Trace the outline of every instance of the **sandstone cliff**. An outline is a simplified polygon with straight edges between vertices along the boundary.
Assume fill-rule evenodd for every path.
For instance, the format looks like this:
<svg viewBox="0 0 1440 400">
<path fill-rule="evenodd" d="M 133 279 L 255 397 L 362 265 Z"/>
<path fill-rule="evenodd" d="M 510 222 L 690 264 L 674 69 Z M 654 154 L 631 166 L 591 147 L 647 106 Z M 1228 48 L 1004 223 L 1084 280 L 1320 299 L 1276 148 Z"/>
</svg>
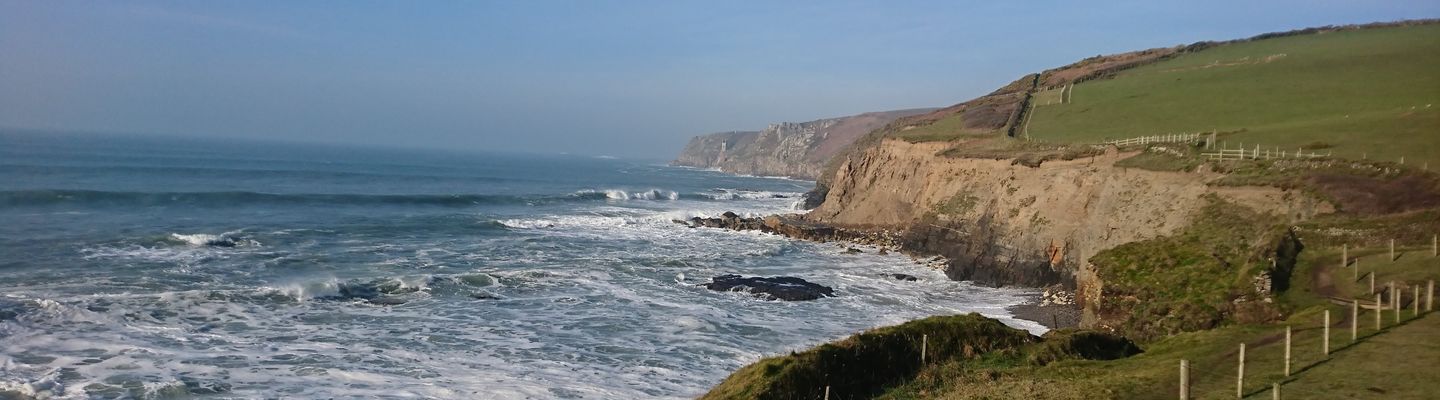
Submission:
<svg viewBox="0 0 1440 400">
<path fill-rule="evenodd" d="M 914 109 L 870 113 L 799 123 L 788 122 L 773 124 L 761 131 L 739 131 L 708 134 L 693 138 L 671 164 L 703 168 L 717 168 L 728 173 L 769 176 L 784 176 L 814 180 L 828 161 L 860 137 L 899 118 L 926 112 L 931 109 Z"/>
<path fill-rule="evenodd" d="M 1211 192 L 1235 203 L 1278 214 L 1303 218 L 1334 210 L 1329 205 L 1297 192 L 1265 187 L 1211 187 L 1205 183 L 1220 176 L 1210 172 L 1166 172 L 1116 167 L 1115 162 L 1134 153 L 1107 152 L 1101 155 L 1067 161 L 1053 161 L 1031 168 L 1007 160 L 937 157 L 948 143 L 914 143 L 890 138 L 841 164 L 824 203 L 805 218 L 851 228 L 909 228 L 912 242 L 952 258 L 954 277 L 996 284 L 1040 285 L 1060 282 L 1078 272 L 1081 264 L 1098 251 L 1124 243 L 1168 234 L 1188 225 L 1194 212 L 1204 205 L 1202 196 Z"/>
<path fill-rule="evenodd" d="M 1335 210 L 1331 205 L 1301 191 L 1267 187 L 1233 187 L 1207 184 L 1224 176 L 1202 167 L 1192 172 L 1166 172 L 1116 166 L 1117 162 L 1138 153 L 1113 150 L 1078 159 L 1047 161 L 1033 168 L 1011 160 L 936 156 L 954 143 L 912 143 L 897 139 L 885 139 L 842 161 L 829 181 L 829 191 L 822 204 L 803 217 L 810 221 L 859 230 L 901 232 L 903 247 L 909 251 L 942 255 L 950 261 L 945 270 L 950 277 L 989 285 L 1058 286 L 1076 290 L 1076 299 L 1087 311 L 1086 325 L 1096 324 L 1095 312 L 1104 284 L 1088 261 L 1101 251 L 1123 244 L 1174 234 L 1190 225 L 1212 196 L 1234 205 L 1298 221 Z"/>
</svg>

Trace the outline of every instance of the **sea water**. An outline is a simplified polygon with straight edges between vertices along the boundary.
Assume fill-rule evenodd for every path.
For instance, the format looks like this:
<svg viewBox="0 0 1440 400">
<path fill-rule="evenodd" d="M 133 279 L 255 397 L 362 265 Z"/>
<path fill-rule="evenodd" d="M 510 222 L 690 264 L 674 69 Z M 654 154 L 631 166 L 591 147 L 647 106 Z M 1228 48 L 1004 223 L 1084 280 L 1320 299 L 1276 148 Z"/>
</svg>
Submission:
<svg viewBox="0 0 1440 400">
<path fill-rule="evenodd" d="M 847 254 L 840 247 L 757 233 L 681 226 L 671 220 L 733 212 L 748 216 L 796 212 L 800 197 L 814 183 L 664 166 L 663 162 L 582 156 L 428 152 L 236 141 L 0 132 L 0 393 L 73 397 L 189 397 L 684 398 L 701 394 L 732 371 L 763 356 L 796 350 L 872 328 L 927 316 L 977 312 L 1038 333 L 1044 327 L 1010 317 L 1004 308 L 1021 301 L 1028 292 L 985 288 L 954 281 L 901 255 Z M 803 302 L 766 301 L 743 293 L 710 291 L 695 285 L 728 274 L 798 277 L 835 288 L 836 297 Z M 894 280 L 891 273 L 916 275 L 919 281 Z"/>
</svg>

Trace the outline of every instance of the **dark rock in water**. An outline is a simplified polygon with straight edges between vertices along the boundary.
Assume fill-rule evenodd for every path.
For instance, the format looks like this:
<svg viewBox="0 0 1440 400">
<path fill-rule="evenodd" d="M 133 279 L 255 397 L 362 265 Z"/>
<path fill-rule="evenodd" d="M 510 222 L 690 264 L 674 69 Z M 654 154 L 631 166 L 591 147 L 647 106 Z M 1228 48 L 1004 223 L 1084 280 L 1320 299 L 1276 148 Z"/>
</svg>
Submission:
<svg viewBox="0 0 1440 400">
<path fill-rule="evenodd" d="M 407 301 L 403 299 L 396 297 L 385 296 L 369 299 L 368 302 L 372 304 L 381 305 L 398 305 L 406 303 Z"/>
<path fill-rule="evenodd" d="M 735 213 L 730 211 L 726 211 L 726 212 L 722 214 L 722 217 L 726 219 L 736 219 L 740 217 L 739 215 Z"/>
<path fill-rule="evenodd" d="M 420 289 L 407 286 L 397 280 L 387 279 L 378 279 L 367 282 L 352 281 L 340 284 L 338 288 L 338 295 L 332 298 L 345 299 L 363 299 L 375 304 L 386 304 L 390 305 L 404 303 L 405 300 L 390 296 L 415 292 Z"/>
<path fill-rule="evenodd" d="M 888 255 L 889 253 L 888 249 L 884 248 L 880 248 L 877 253 L 879 255 Z"/>
<path fill-rule="evenodd" d="M 905 281 L 916 281 L 919 279 L 912 275 L 905 274 L 901 273 L 894 273 L 889 276 L 895 279 Z"/>
<path fill-rule="evenodd" d="M 712 282 L 701 285 L 711 290 L 722 291 L 743 291 L 772 300 L 801 301 L 834 296 L 832 288 L 806 281 L 800 278 L 792 277 L 743 277 L 739 275 L 728 274 L 712 278 Z"/>
<path fill-rule="evenodd" d="M 473 299 L 484 300 L 497 300 L 501 298 L 493 294 L 485 293 L 474 293 L 470 295 Z"/>
<path fill-rule="evenodd" d="M 863 253 L 863 251 L 859 249 L 851 247 L 845 250 L 844 254 L 858 254 Z"/>
<path fill-rule="evenodd" d="M 233 239 L 229 238 L 225 238 L 220 238 L 205 241 L 204 245 L 214 247 L 224 247 L 229 248 L 238 246 L 238 242 Z"/>
</svg>

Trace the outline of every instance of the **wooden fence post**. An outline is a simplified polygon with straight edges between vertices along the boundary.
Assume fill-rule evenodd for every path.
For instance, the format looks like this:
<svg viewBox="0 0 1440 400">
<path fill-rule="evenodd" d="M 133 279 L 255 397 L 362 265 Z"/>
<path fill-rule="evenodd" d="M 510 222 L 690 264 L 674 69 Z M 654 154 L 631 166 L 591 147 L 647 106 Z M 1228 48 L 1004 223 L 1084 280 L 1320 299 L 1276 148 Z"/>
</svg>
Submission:
<svg viewBox="0 0 1440 400">
<path fill-rule="evenodd" d="M 1179 400 L 1189 400 L 1189 390 L 1188 361 L 1183 359 L 1180 362 Z"/>
<path fill-rule="evenodd" d="M 1328 359 L 1329 352 L 1330 330 L 1330 310 L 1326 309 L 1324 312 L 1324 316 L 1323 321 L 1324 325 L 1323 329 L 1322 352 Z"/>
<path fill-rule="evenodd" d="M 1286 326 L 1285 335 L 1284 367 L 1284 376 L 1289 377 L 1291 372 L 1291 358 L 1292 329 L 1290 326 Z"/>
<path fill-rule="evenodd" d="M 1244 376 L 1245 354 L 1245 344 L 1241 342 L 1239 350 L 1236 395 L 1237 393 L 1237 398 L 1243 398 Z"/>
<path fill-rule="evenodd" d="M 920 358 L 921 363 L 924 364 L 926 356 L 926 353 L 928 345 L 928 334 L 924 334 L 922 337 L 922 350 Z"/>
<path fill-rule="evenodd" d="M 1358 299 L 1356 300 L 1352 300 L 1351 333 L 1352 339 L 1352 343 L 1356 342 L 1358 338 L 1358 309 L 1359 311 Z"/>
<path fill-rule="evenodd" d="M 1413 306 L 1413 313 L 1416 318 L 1420 315 L 1420 289 L 1419 285 L 1414 285 L 1414 294 L 1412 302 Z"/>
<path fill-rule="evenodd" d="M 1389 244 L 1390 261 L 1393 262 L 1395 261 L 1395 243 L 1394 239 L 1390 239 Z"/>
<path fill-rule="evenodd" d="M 1392 297 L 1392 301 L 1394 312 L 1395 323 L 1399 323 L 1401 320 L 1401 302 L 1399 290 L 1393 281 L 1391 281 L 1391 287 L 1390 292 Z"/>
<path fill-rule="evenodd" d="M 1440 256 L 1440 235 L 1432 235 L 1432 257 Z"/>
<path fill-rule="evenodd" d="M 1375 274 L 1373 270 L 1369 275 L 1369 283 L 1370 293 L 1375 294 L 1376 294 L 1375 285 Z M 1357 263 L 1357 268 L 1358 266 L 1358 261 Z"/>
<path fill-rule="evenodd" d="M 825 388 L 824 395 L 824 400 L 829 400 L 830 394 L 830 386 L 827 385 Z"/>
<path fill-rule="evenodd" d="M 1279 383 L 1272 383 L 1272 400 L 1281 400 L 1281 391 L 1280 387 L 1281 387 Z"/>
<path fill-rule="evenodd" d="M 1434 289 L 1434 279 L 1428 281 L 1427 288 L 1426 312 L 1433 311 Z"/>
<path fill-rule="evenodd" d="M 1375 292 L 1375 303 L 1376 307 L 1375 320 L 1375 324 L 1377 332 L 1381 329 L 1382 325 L 1382 312 L 1383 308 L 1381 305 L 1381 294 Z"/>
</svg>

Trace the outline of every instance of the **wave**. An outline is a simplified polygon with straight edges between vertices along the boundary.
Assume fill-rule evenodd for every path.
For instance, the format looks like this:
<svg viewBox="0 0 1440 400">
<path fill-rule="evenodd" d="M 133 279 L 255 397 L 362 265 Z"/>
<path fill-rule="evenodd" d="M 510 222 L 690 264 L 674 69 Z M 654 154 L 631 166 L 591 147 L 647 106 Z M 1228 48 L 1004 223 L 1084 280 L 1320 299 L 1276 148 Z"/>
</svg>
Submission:
<svg viewBox="0 0 1440 400">
<path fill-rule="evenodd" d="M 778 192 L 754 190 L 736 189 L 717 188 L 712 190 L 712 193 L 706 194 L 711 198 L 717 200 L 752 200 L 782 198 L 796 198 L 803 197 L 804 193 L 790 192 Z"/>
<path fill-rule="evenodd" d="M 227 232 L 218 235 L 198 233 L 196 234 L 189 234 L 171 233 L 168 239 L 185 243 L 192 246 L 232 247 L 249 246 L 260 246 L 259 242 L 249 239 L 235 237 L 238 232 Z"/>
<path fill-rule="evenodd" d="M 718 189 L 709 193 L 686 193 L 657 189 L 630 191 L 619 189 L 587 189 L 564 195 L 453 194 L 401 194 L 391 195 L 357 194 L 269 193 L 243 191 L 193 192 L 144 192 L 77 190 L 34 190 L 0 191 L 0 205 L 13 207 L 59 205 L 134 206 L 161 206 L 176 205 L 222 207 L 252 204 L 344 205 L 415 205 L 449 207 L 467 207 L 479 205 L 532 205 L 574 201 L 681 200 L 740 200 L 796 197 L 801 194 L 727 189 Z"/>
</svg>

